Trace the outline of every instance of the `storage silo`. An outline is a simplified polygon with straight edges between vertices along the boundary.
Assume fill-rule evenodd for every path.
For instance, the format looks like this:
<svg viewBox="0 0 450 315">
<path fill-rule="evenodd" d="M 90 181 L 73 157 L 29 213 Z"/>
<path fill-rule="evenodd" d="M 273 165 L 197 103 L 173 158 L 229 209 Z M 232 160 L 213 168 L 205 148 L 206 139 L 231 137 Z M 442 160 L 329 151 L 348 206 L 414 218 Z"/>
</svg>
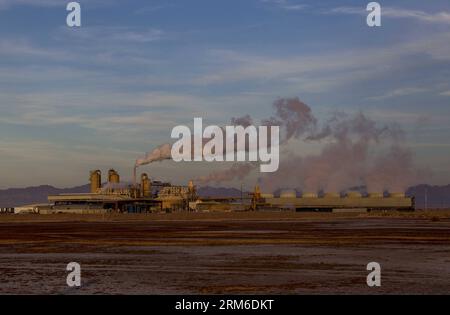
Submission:
<svg viewBox="0 0 450 315">
<path fill-rule="evenodd" d="M 332 192 L 328 192 L 324 194 L 324 198 L 340 198 L 340 194 L 338 193 Z"/>
<path fill-rule="evenodd" d="M 363 195 L 359 192 L 355 191 L 351 191 L 347 193 L 347 197 L 350 198 L 361 198 L 362 196 Z"/>
<path fill-rule="evenodd" d="M 101 188 L 101 171 L 99 170 L 95 170 L 90 172 L 90 192 L 93 193 L 97 193 Z"/>
<path fill-rule="evenodd" d="M 285 190 L 280 193 L 280 198 L 296 198 L 296 191 L 294 190 Z"/>
<path fill-rule="evenodd" d="M 393 192 L 394 193 L 390 193 L 389 196 L 391 198 L 403 198 L 405 197 L 405 193 Z"/>
<path fill-rule="evenodd" d="M 113 169 L 110 169 L 108 172 L 108 182 L 111 183 L 120 183 L 120 177 L 118 173 Z"/>
<path fill-rule="evenodd" d="M 302 194 L 302 198 L 318 198 L 318 194 L 316 193 L 310 192 L 306 192 Z"/>
<path fill-rule="evenodd" d="M 141 193 L 142 197 L 151 197 L 151 181 L 146 173 L 143 173 L 141 176 Z"/>
</svg>

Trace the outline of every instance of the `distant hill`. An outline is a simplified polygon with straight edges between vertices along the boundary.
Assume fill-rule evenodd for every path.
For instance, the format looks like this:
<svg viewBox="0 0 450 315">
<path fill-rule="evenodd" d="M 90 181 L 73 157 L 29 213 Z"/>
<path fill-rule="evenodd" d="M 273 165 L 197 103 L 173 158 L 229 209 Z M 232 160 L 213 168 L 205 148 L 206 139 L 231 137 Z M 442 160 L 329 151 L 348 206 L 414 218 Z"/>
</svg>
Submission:
<svg viewBox="0 0 450 315">
<path fill-rule="evenodd" d="M 409 188 L 406 193 L 409 196 L 415 196 L 416 207 L 421 209 L 426 208 L 430 209 L 433 208 L 450 208 L 450 185 L 442 186 L 434 186 L 422 184 Z"/>
<path fill-rule="evenodd" d="M 19 188 L 13 188 L 2 190 L 0 190 L 0 207 L 12 207 L 29 204 L 42 203 L 48 203 L 47 196 L 50 195 L 64 193 L 82 193 L 89 192 L 90 186 L 88 183 L 87 185 L 79 186 L 71 188 L 66 188 L 62 189 L 58 188 L 48 185 L 44 185 L 35 187 Z"/>
<path fill-rule="evenodd" d="M 47 185 L 23 188 L 15 188 L 0 190 L 0 207 L 11 207 L 29 204 L 40 203 L 46 203 L 48 195 L 64 193 L 84 193 L 89 192 L 89 184 L 86 185 L 62 189 Z M 434 186 L 422 184 L 409 188 L 406 192 L 407 196 L 414 196 L 416 200 L 416 204 L 417 208 L 425 208 L 426 202 L 428 208 L 450 208 L 450 185 L 442 186 Z M 232 188 L 204 186 L 206 187 L 199 187 L 197 191 L 200 197 L 240 197 L 241 193 L 240 189 Z M 247 196 L 247 192 L 243 191 L 243 197 Z"/>
</svg>

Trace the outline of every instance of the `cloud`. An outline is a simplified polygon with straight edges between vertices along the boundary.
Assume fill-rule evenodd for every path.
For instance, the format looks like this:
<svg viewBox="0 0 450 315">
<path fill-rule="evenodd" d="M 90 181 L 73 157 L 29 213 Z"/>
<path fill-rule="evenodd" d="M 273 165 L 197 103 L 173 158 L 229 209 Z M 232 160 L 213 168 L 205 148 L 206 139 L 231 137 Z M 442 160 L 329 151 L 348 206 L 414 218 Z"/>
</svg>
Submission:
<svg viewBox="0 0 450 315">
<path fill-rule="evenodd" d="M 382 95 L 369 97 L 366 99 L 371 100 L 376 100 L 374 101 L 389 99 L 389 98 L 405 96 L 420 93 L 427 91 L 428 90 L 424 88 L 410 87 L 406 87 L 404 88 L 398 88 L 390 91 Z"/>
<path fill-rule="evenodd" d="M 239 98 L 227 98 L 200 96 L 171 92 L 150 92 L 142 93 L 132 92 L 114 93 L 101 91 L 91 92 L 87 91 L 81 92 L 75 91 L 59 90 L 54 92 L 14 93 L 0 93 L 0 104 L 4 104 L 0 118 L 0 123 L 43 127 L 56 126 L 61 127 L 76 126 L 112 136 L 144 135 L 162 133 L 169 137 L 171 128 L 182 123 L 191 123 L 192 117 L 204 117 L 211 121 L 223 121 L 223 116 L 228 117 L 227 111 L 233 104 L 239 106 Z M 215 108 L 215 110 L 205 114 L 205 108 Z"/>
<path fill-rule="evenodd" d="M 340 77 L 347 77 L 351 80 L 348 74 L 353 72 L 357 73 L 356 79 L 381 71 L 390 72 L 397 67 L 406 59 L 411 56 L 424 55 L 439 60 L 445 60 L 450 59 L 450 33 L 439 33 L 435 35 L 400 43 L 390 46 L 381 47 L 376 50 L 370 49 L 345 50 L 303 55 L 285 56 L 281 58 L 245 54 L 235 51 L 212 51 L 210 56 L 216 63 L 217 67 L 208 73 L 198 76 L 193 82 L 198 85 L 221 84 L 228 82 L 258 81 L 262 84 L 276 80 L 291 81 L 301 81 L 308 83 L 326 81 L 332 79 L 338 80 L 333 84 L 339 84 Z M 375 65 L 382 65 L 381 68 Z"/>
<path fill-rule="evenodd" d="M 64 6 L 67 4 L 59 0 L 38 0 L 40 1 L 32 0 L 0 0 L 0 9 L 6 9 L 15 6 L 29 5 L 34 6 L 45 6 L 43 7 L 52 6 Z"/>
<path fill-rule="evenodd" d="M 411 18 L 426 22 L 435 23 L 441 23 L 450 24 L 450 12 L 443 11 L 435 13 L 427 13 L 423 11 L 413 10 L 409 10 L 394 8 L 384 8 L 381 13 L 385 16 L 396 18 Z"/>
<path fill-rule="evenodd" d="M 302 10 L 308 7 L 307 5 L 303 4 L 293 3 L 287 0 L 261 0 L 261 2 L 273 5 L 285 10 L 292 11 L 297 11 Z"/>
<path fill-rule="evenodd" d="M 450 24 L 450 12 L 445 11 L 441 11 L 436 13 L 428 13 L 423 11 L 417 10 L 411 10 L 400 8 L 386 7 L 382 7 L 382 17 L 397 18 L 406 18 L 415 19 L 423 22 L 434 23 L 446 24 Z M 367 11 L 363 8 L 359 7 L 337 7 L 326 12 L 328 13 L 343 14 L 362 15 L 367 15 Z"/>
<path fill-rule="evenodd" d="M 44 58 L 54 60 L 66 60 L 72 58 L 73 54 L 64 50 L 58 49 L 44 48 L 37 46 L 33 44 L 28 40 L 24 39 L 0 39 L 0 56 L 26 57 L 27 58 L 33 57 L 38 58 Z"/>
<path fill-rule="evenodd" d="M 441 96 L 450 96 L 450 89 L 449 91 L 445 91 L 440 93 Z"/>
<path fill-rule="evenodd" d="M 137 14 L 147 14 L 162 10 L 170 8 L 174 8 L 177 6 L 173 3 L 163 3 L 165 4 L 161 4 L 155 5 L 157 4 L 151 5 L 153 4 L 149 5 L 143 6 L 137 9 L 134 13 Z"/>
<path fill-rule="evenodd" d="M 109 42 L 124 43 L 122 42 L 139 43 L 147 43 L 157 41 L 163 39 L 165 33 L 163 30 L 154 28 L 138 29 L 128 27 L 120 26 L 85 26 L 74 31 L 66 27 L 61 28 L 57 37 L 57 39 L 74 39 L 87 42 Z"/>
<path fill-rule="evenodd" d="M 46 7 L 60 7 L 65 8 L 70 1 L 56 0 L 0 0 L 0 10 L 10 9 L 15 6 L 25 6 Z M 116 2 L 115 0 L 84 0 L 79 4 L 84 5 L 94 5 L 96 6 L 101 5 L 102 7 L 106 5 L 110 5 Z"/>
<path fill-rule="evenodd" d="M 16 6 L 24 6 L 45 7 L 56 7 L 65 8 L 70 1 L 56 0 L 0 0 L 0 10 L 6 10 Z M 116 0 L 84 0 L 80 2 L 81 6 L 86 5 L 94 6 L 93 5 L 97 6 L 101 5 L 103 7 L 106 5 L 111 5 L 116 3 Z"/>
</svg>

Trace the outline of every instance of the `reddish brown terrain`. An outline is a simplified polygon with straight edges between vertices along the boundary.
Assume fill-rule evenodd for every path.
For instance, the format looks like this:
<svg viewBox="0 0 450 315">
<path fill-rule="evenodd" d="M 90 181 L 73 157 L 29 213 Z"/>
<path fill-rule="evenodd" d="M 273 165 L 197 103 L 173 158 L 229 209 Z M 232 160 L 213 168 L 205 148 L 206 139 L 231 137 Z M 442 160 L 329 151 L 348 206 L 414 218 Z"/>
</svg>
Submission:
<svg viewBox="0 0 450 315">
<path fill-rule="evenodd" d="M 450 211 L 427 212 L 361 215 L 282 213 L 246 213 L 172 214 L 87 216 L 77 215 L 0 215 L 0 294 L 254 294 L 399 293 L 450 293 Z M 82 288 L 71 289 L 66 286 L 66 265 L 73 261 L 80 263 L 82 270 Z M 380 288 L 369 288 L 366 284 L 366 265 L 372 261 L 380 263 L 382 268 L 382 284 Z"/>
</svg>

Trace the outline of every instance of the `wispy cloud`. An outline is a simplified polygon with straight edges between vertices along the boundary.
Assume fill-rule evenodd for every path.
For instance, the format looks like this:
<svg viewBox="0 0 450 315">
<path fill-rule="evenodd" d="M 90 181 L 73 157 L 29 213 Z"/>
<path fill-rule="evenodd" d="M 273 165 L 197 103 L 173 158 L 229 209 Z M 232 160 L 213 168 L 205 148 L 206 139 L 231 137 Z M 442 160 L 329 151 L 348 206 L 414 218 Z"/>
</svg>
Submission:
<svg viewBox="0 0 450 315">
<path fill-rule="evenodd" d="M 4 9 L 9 8 L 13 6 L 22 5 L 43 6 L 64 6 L 67 4 L 59 0 L 41 0 L 37 1 L 33 0 L 0 0 L 0 9 Z"/>
<path fill-rule="evenodd" d="M 60 7 L 65 8 L 69 1 L 57 0 L 0 0 L 0 10 L 4 10 L 16 6 L 25 6 L 46 7 Z M 83 0 L 81 4 L 98 5 L 102 5 L 102 6 L 115 3 L 115 0 Z"/>
<path fill-rule="evenodd" d="M 262 0 L 260 1 L 267 4 L 271 4 L 285 10 L 294 11 L 302 10 L 308 7 L 307 6 L 306 4 L 296 3 L 286 0 Z"/>
<path fill-rule="evenodd" d="M 390 98 L 405 96 L 411 95 L 424 92 L 428 90 L 424 88 L 410 87 L 406 87 L 404 88 L 398 88 L 381 95 L 369 97 L 366 99 L 376 101 L 389 99 Z"/>
<path fill-rule="evenodd" d="M 397 18 L 406 18 L 415 19 L 424 22 L 433 23 L 450 24 L 450 12 L 444 11 L 433 13 L 429 13 L 424 11 L 390 7 L 382 7 L 382 17 Z M 338 7 L 327 11 L 327 13 L 342 14 L 363 15 L 367 15 L 367 11 L 363 8 L 359 7 Z"/>
<path fill-rule="evenodd" d="M 36 45 L 32 43 L 26 39 L 0 39 L 0 55 L 17 57 L 19 56 L 29 58 L 45 58 L 55 60 L 65 60 L 69 59 L 72 55 L 71 53 L 65 50 L 58 48 L 53 49 L 46 47 L 41 47 Z"/>
<path fill-rule="evenodd" d="M 0 119 L 1 123 L 15 124 L 26 126 L 63 126 L 72 125 L 100 132 L 106 132 L 110 135 L 131 135 L 164 132 L 168 138 L 168 130 L 181 123 L 186 123 L 186 112 L 193 116 L 198 115 L 205 117 L 204 109 L 211 106 L 229 109 L 232 102 L 236 102 L 236 98 L 226 99 L 199 96 L 188 94 L 161 92 L 135 93 L 106 93 L 101 91 L 95 92 L 72 92 L 64 90 L 60 90 L 56 92 L 41 92 L 14 94 L 16 93 L 0 93 L 0 104 L 5 104 Z M 228 119 L 226 111 L 216 110 L 208 114 L 208 118 L 219 120 L 224 118 Z"/>
<path fill-rule="evenodd" d="M 138 14 L 146 14 L 151 13 L 165 9 L 169 8 L 173 8 L 177 6 L 173 3 L 165 3 L 163 4 L 156 4 L 144 6 L 134 11 L 136 12 L 133 13 Z"/>
<path fill-rule="evenodd" d="M 440 93 L 441 96 L 450 96 L 450 89 L 449 91 L 445 91 Z"/>
<path fill-rule="evenodd" d="M 256 55 L 249 55 L 233 51 L 226 52 L 222 51 L 212 51 L 212 57 L 217 63 L 217 69 L 196 78 L 193 82 L 200 85 L 216 84 L 257 80 L 266 83 L 275 80 L 289 80 L 309 82 L 316 80 L 322 81 L 332 78 L 339 80 L 347 74 L 355 71 L 359 74 L 353 78 L 357 81 L 364 72 L 368 74 L 383 71 L 389 73 L 398 66 L 406 56 L 426 55 L 437 60 L 447 60 L 450 56 L 450 33 L 442 33 L 425 38 L 419 38 L 413 41 L 402 42 L 392 46 L 379 48 L 375 51 L 371 49 L 361 49 L 349 51 L 339 51 L 325 52 L 317 54 L 285 56 L 281 58 Z M 383 65 L 383 67 L 376 67 L 372 65 Z M 407 92 L 412 91 L 397 91 L 396 93 Z"/>
<path fill-rule="evenodd" d="M 107 26 L 86 26 L 74 31 L 65 27 L 60 29 L 60 33 L 64 39 L 70 38 L 79 40 L 88 41 L 92 44 L 92 41 L 101 42 L 122 42 L 147 43 L 161 40 L 165 34 L 163 30 L 155 28 L 137 29 L 129 27 Z"/>
</svg>

